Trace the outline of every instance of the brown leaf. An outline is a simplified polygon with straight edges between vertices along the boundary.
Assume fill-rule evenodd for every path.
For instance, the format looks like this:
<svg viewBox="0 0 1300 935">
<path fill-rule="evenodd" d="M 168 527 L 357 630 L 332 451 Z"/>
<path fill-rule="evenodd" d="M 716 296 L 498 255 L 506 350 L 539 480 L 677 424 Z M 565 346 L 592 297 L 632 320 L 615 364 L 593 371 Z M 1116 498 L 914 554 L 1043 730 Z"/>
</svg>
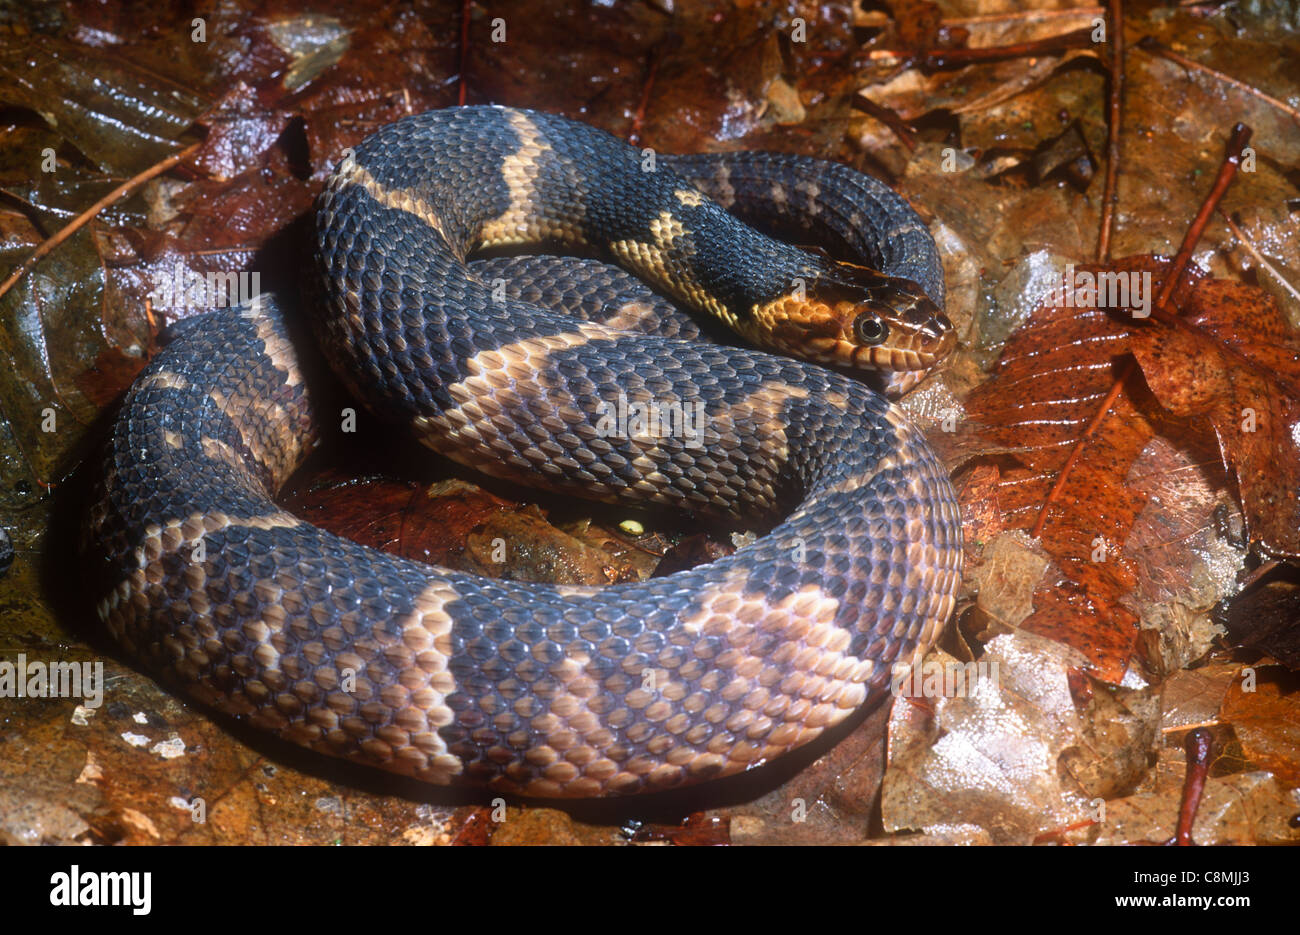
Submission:
<svg viewBox="0 0 1300 935">
<path fill-rule="evenodd" d="M 1032 164 L 1035 182 L 1040 184 L 1045 180 L 1055 176 L 1063 178 L 1080 191 L 1086 191 L 1098 165 L 1089 148 L 1077 119 L 1062 133 L 1042 143 L 1034 155 Z"/>
<path fill-rule="evenodd" d="M 1162 684 L 1162 710 L 1161 728 L 1167 732 L 1207 724 L 1217 719 L 1222 704 L 1231 683 L 1238 678 L 1241 667 L 1239 663 L 1228 660 L 1218 660 L 1195 669 L 1177 671 Z"/>
<path fill-rule="evenodd" d="M 1230 638 L 1240 645 L 1272 657 L 1293 670 L 1300 671 L 1300 583 L 1296 580 L 1300 575 L 1292 566 L 1284 566 L 1280 574 L 1255 586 L 1239 595 L 1228 604 L 1225 615 Z"/>
<path fill-rule="evenodd" d="M 1204 657 L 1222 633 L 1212 625 L 1210 611 L 1239 588 L 1237 576 L 1244 559 L 1240 537 L 1229 528 L 1236 513 L 1228 477 L 1218 459 L 1217 447 L 1209 431 L 1191 436 L 1152 438 L 1130 470 L 1125 484 L 1148 499 L 1124 546 L 1124 556 L 1131 561 L 1137 577 L 1136 588 L 1123 602 L 1142 617 L 1143 627 L 1139 650 L 1146 678 L 1163 678 Z"/>
<path fill-rule="evenodd" d="M 901 46 L 907 49 L 924 50 L 936 46 L 942 22 L 942 12 L 938 5 L 928 0 L 894 0 L 890 5 L 895 18 L 898 38 Z"/>
<path fill-rule="evenodd" d="M 993 378 L 976 388 L 967 401 L 968 415 L 986 442 L 1012 452 L 1016 463 L 1004 469 L 997 493 L 1007 528 L 1032 530 L 1058 482 L 1062 484 L 1047 508 L 1040 539 L 1054 566 L 1034 595 L 1034 613 L 1022 624 L 1026 629 L 1059 640 L 1084 652 L 1098 677 L 1118 683 L 1127 669 L 1138 638 L 1137 616 L 1119 602 L 1137 585 L 1134 568 L 1120 551 L 1147 499 L 1123 483 L 1130 467 L 1167 419 L 1138 381 L 1129 379 L 1098 420 L 1099 407 L 1123 372 L 1122 357 L 1129 347 L 1129 326 L 1116 316 L 1094 307 L 1040 307 L 1010 339 L 996 365 Z M 1151 258 L 1135 258 L 1113 264 L 1109 271 L 1135 273 L 1158 271 L 1163 264 Z M 1079 272 L 1100 271 L 1092 267 L 1080 267 Z M 1068 463 L 1077 445 L 1077 460 Z"/>
<path fill-rule="evenodd" d="M 886 764 L 885 745 L 891 707 L 882 704 L 845 738 L 778 788 L 755 801 L 728 809 L 731 825 L 731 841 L 736 844 L 796 844 L 861 843 L 868 832 L 871 816 L 876 813 Z"/>
<path fill-rule="evenodd" d="M 1258 771 L 1208 779 L 1192 831 L 1192 841 L 1201 846 L 1231 844 L 1300 843 L 1300 829 L 1288 825 L 1297 806 L 1269 773 Z M 1094 845 L 1115 845 L 1153 843 L 1166 841 L 1175 830 L 1182 801 L 1186 766 L 1184 752 L 1174 747 L 1165 747 L 1160 752 L 1160 761 L 1151 781 L 1134 795 L 1106 802 L 1105 815 L 1098 832 L 1081 837 Z"/>
<path fill-rule="evenodd" d="M 1097 797 L 1107 798 L 1131 792 L 1144 777 L 1155 752 L 1161 715 L 1159 693 L 1149 688 L 1131 690 L 1103 686 L 1093 692 L 1080 712 L 1081 729 L 1078 746 L 1063 752 L 1060 763 L 1062 772 L 1070 777 L 1089 799 Z"/>
<path fill-rule="evenodd" d="M 204 115 L 202 122 L 209 127 L 209 133 L 193 161 L 195 167 L 211 178 L 224 181 L 235 177 L 248 170 L 257 168 L 263 160 L 263 154 L 275 145 L 293 115 L 289 111 L 266 108 L 258 99 L 253 88 L 239 81 Z"/>
<path fill-rule="evenodd" d="M 1027 538 L 1023 532 L 1015 531 L 998 535 L 985 545 L 980 562 L 973 566 L 972 574 L 977 588 L 976 606 L 983 620 L 1009 628 L 1018 626 L 1033 613 L 1034 596 L 1049 565 L 1048 559 Z"/>
<path fill-rule="evenodd" d="M 1138 574 L 1137 599 L 1148 606 L 1178 601 L 1206 610 L 1237 587 L 1235 581 L 1215 582 L 1218 586 L 1207 586 L 1202 579 L 1209 576 L 1206 565 L 1220 558 L 1240 558 L 1239 542 L 1228 542 L 1219 519 L 1231 502 L 1228 477 L 1218 459 L 1217 447 L 1208 432 L 1173 439 L 1158 437 L 1150 441 L 1131 469 L 1125 483 L 1146 498 L 1148 504 L 1132 529 L 1124 550 Z M 1232 560 L 1223 563 L 1235 568 L 1238 563 Z"/>
<path fill-rule="evenodd" d="M 1206 280 L 1196 284 L 1176 327 L 1151 327 L 1136 335 L 1131 345 L 1150 386 L 1165 407 L 1182 416 L 1207 416 L 1212 421 L 1223 459 L 1236 475 L 1250 540 L 1272 555 L 1300 556 L 1300 444 L 1296 431 L 1300 424 L 1300 337 L 1283 316 L 1272 297 L 1257 287 L 1225 280 Z"/>
<path fill-rule="evenodd" d="M 984 659 L 990 677 L 978 679 L 965 696 L 938 698 L 932 718 L 916 719 L 914 705 L 896 701 L 890 731 L 890 761 L 883 788 L 882 810 L 886 830 L 938 830 L 955 825 L 975 825 L 988 831 L 997 844 L 1028 843 L 1041 833 L 1068 827 L 1089 818 L 1081 798 L 1064 786 L 1056 765 L 1063 751 L 1080 743 L 1079 722 L 1067 680 L 1067 668 L 1077 662 L 1077 655 L 1065 647 L 1022 632 L 998 637 L 989 643 Z M 927 657 L 926 664 L 956 662 L 938 651 Z"/>
<path fill-rule="evenodd" d="M 996 466 L 981 463 L 963 474 L 956 482 L 961 509 L 965 561 L 973 565 L 984 547 L 1003 530 L 1001 509 L 997 499 L 997 489 L 1000 477 Z"/>
<path fill-rule="evenodd" d="M 202 99 L 184 86 L 138 67 L 128 55 L 116 49 L 96 49 L 51 36 L 31 34 L 18 43 L 0 45 L 0 100 L 36 111 L 102 170 L 130 175 L 139 172 L 181 148 L 177 140 L 201 109 Z"/>
<path fill-rule="evenodd" d="M 418 561 L 501 579 L 578 585 L 604 585 L 638 578 L 631 565 L 552 526 L 536 506 L 521 506 L 491 494 L 470 483 L 454 480 L 438 483 L 424 489 L 410 482 L 380 476 L 354 480 L 347 473 L 332 468 L 315 477 L 311 486 L 298 489 L 282 501 L 326 529 L 357 542 Z"/>
<path fill-rule="evenodd" d="M 1236 679 L 1229 686 L 1220 714 L 1221 719 L 1232 726 L 1245 754 L 1253 764 L 1274 774 L 1280 782 L 1289 787 L 1300 786 L 1300 678 L 1279 666 L 1261 666 L 1255 671 L 1253 680 Z"/>
<path fill-rule="evenodd" d="M 731 844 L 730 833 L 730 820 L 724 816 L 714 816 L 700 811 L 689 815 L 678 825 L 674 826 L 654 824 L 649 824 L 638 828 L 633 839 L 637 843 L 667 842 L 675 846 L 726 846 Z"/>
</svg>

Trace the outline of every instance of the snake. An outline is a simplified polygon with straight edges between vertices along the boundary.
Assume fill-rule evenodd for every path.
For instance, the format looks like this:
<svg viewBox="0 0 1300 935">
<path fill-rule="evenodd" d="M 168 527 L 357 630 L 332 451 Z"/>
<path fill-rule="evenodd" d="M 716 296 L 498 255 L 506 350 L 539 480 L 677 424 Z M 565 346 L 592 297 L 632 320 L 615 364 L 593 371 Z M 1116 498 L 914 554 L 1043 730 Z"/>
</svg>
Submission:
<svg viewBox="0 0 1300 935">
<path fill-rule="evenodd" d="M 934 238 L 906 201 L 883 183 L 840 163 L 783 153 L 659 154 L 558 115 L 499 106 L 464 106 L 404 117 L 345 152 L 315 203 L 315 251 L 299 315 L 274 293 L 192 317 L 136 377 L 107 433 L 81 543 L 99 621 L 128 656 L 193 699 L 291 743 L 427 782 L 554 799 L 621 796 L 682 787 L 748 771 L 803 746 L 889 693 L 892 676 L 933 644 L 954 609 L 962 559 L 961 517 L 947 471 L 920 431 L 889 398 L 853 374 L 875 371 L 890 379 L 931 369 L 955 345 Z M 482 577 L 373 550 L 323 530 L 277 505 L 273 496 L 323 439 L 349 440 L 310 365 L 319 356 L 368 415 L 481 473 L 551 491 L 767 529 L 716 562 L 607 588 Z M 620 406 L 664 417 L 635 426 L 610 415 Z M 698 414 L 698 432 L 686 433 L 680 414 Z"/>
</svg>

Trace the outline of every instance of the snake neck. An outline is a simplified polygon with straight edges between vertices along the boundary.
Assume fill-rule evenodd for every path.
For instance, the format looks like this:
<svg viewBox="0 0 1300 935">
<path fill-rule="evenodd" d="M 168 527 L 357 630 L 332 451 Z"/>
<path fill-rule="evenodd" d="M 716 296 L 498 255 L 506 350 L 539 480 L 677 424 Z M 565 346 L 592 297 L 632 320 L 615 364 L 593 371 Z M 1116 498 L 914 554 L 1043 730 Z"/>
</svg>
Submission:
<svg viewBox="0 0 1300 935">
<path fill-rule="evenodd" d="M 826 288 L 858 290 L 858 305 L 876 307 L 875 284 L 863 285 L 830 258 L 772 239 L 727 212 L 667 166 L 644 162 L 637 151 L 602 131 L 538 113 L 492 108 L 468 108 L 423 114 L 416 132 L 379 132 L 340 165 L 318 203 L 318 226 L 327 256 L 333 243 L 328 226 L 338 217 L 359 216 L 367 206 L 410 216 L 403 244 L 381 246 L 432 257 L 452 281 L 465 282 L 465 259 L 480 249 L 560 247 L 604 256 L 693 310 L 715 318 L 751 342 L 770 349 L 828 363 L 872 367 L 921 360 L 921 355 L 861 354 L 837 345 L 829 356 L 804 297 Z M 474 149 L 456 143 L 471 124 L 477 137 Z M 858 343 L 853 329 L 841 321 L 835 337 Z M 853 319 L 861 309 L 836 312 Z M 348 302 L 346 287 L 338 297 Z M 462 197 L 472 189 L 478 198 Z"/>
</svg>

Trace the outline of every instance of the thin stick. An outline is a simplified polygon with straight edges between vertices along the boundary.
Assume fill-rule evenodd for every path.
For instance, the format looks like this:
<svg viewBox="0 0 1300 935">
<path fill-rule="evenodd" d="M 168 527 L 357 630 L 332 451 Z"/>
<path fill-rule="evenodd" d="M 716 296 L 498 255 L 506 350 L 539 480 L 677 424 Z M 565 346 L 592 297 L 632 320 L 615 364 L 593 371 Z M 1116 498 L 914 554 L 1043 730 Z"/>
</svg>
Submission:
<svg viewBox="0 0 1300 935">
<path fill-rule="evenodd" d="M 1022 10 L 961 17 L 944 18 L 942 22 L 944 26 L 958 26 L 992 24 L 1019 20 L 1038 21 L 1057 18 L 1069 18 L 1093 16 L 1105 12 L 1105 8 L 1099 6 L 1049 10 Z"/>
<path fill-rule="evenodd" d="M 1092 28 L 1083 28 L 1041 39 L 1012 44 L 974 48 L 910 50 L 873 50 L 868 58 L 878 58 L 886 55 L 914 63 L 922 68 L 945 69 L 977 63 L 992 62 L 1034 56 L 1056 54 L 1091 46 Z"/>
<path fill-rule="evenodd" d="M 640 96 L 626 139 L 629 144 L 638 147 L 642 146 L 642 134 L 647 113 L 650 106 L 658 72 L 663 61 L 680 50 L 683 42 L 680 33 L 672 32 L 658 42 L 648 51 L 648 62 Z M 672 9 L 670 0 L 668 9 Z"/>
<path fill-rule="evenodd" d="M 1192 830 L 1202 799 L 1215 746 L 1212 733 L 1206 728 L 1198 727 L 1190 732 L 1184 742 L 1187 765 L 1175 836 L 1165 843 L 1180 846 L 1193 846 Z"/>
<path fill-rule="evenodd" d="M 196 151 L 201 144 L 196 143 L 168 157 L 121 184 L 84 211 L 58 232 L 40 244 L 29 258 L 0 285 L 0 297 L 4 296 L 13 286 L 41 260 L 84 226 L 107 207 L 142 184 L 170 169 Z"/>
<path fill-rule="evenodd" d="M 650 58 L 637 107 L 633 115 L 632 124 L 627 136 L 627 142 L 633 146 L 641 146 L 641 135 L 656 79 L 663 47 L 658 47 L 650 51 Z"/>
<path fill-rule="evenodd" d="M 1163 311 L 1209 221 L 1211 215 L 1219 204 L 1238 171 L 1243 153 L 1253 131 L 1246 124 L 1239 123 L 1234 126 L 1227 145 L 1227 151 L 1213 185 L 1188 229 L 1181 245 L 1165 277 L 1154 307 Z"/>
<path fill-rule="evenodd" d="M 1107 148 L 1107 167 L 1103 194 L 1097 257 L 1098 263 L 1105 264 L 1110 260 L 1110 243 L 1114 222 L 1114 214 L 1118 199 L 1117 182 L 1121 156 L 1120 151 L 1122 101 L 1125 78 L 1124 61 L 1125 50 L 1124 45 L 1122 0 L 1110 0 L 1109 19 L 1110 36 L 1112 40 L 1109 73 L 1109 118 Z"/>
</svg>

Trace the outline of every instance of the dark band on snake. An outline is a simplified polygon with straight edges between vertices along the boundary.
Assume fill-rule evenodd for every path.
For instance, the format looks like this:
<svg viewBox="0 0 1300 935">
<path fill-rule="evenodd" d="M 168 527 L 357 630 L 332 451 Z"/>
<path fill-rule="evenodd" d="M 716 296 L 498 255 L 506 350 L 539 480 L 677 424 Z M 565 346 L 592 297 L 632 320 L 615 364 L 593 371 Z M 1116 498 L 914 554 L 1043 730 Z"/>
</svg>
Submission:
<svg viewBox="0 0 1300 935">
<path fill-rule="evenodd" d="M 917 659 L 951 615 L 962 560 L 958 506 L 942 464 L 897 407 L 853 378 L 808 363 L 706 340 L 699 325 L 665 298 L 721 320 L 759 346 L 839 365 L 921 374 L 953 347 L 936 250 L 923 224 L 894 192 L 846 167 L 796 156 L 754 153 L 651 158 L 598 130 L 549 115 L 487 106 L 430 112 L 384 128 L 343 159 L 317 204 L 320 303 L 312 309 L 314 333 L 340 380 L 374 412 L 413 431 L 429 447 L 484 473 L 586 498 L 680 507 L 711 516 L 777 523 L 771 532 L 719 561 L 658 579 L 600 589 L 489 580 L 380 553 L 325 532 L 275 506 L 272 497 L 336 419 L 315 400 L 275 297 L 204 315 L 140 374 L 112 431 L 85 549 L 102 587 L 99 615 L 128 652 L 199 700 L 305 746 L 439 784 L 461 783 L 554 798 L 654 791 L 740 772 L 802 745 L 887 691 L 893 667 Z M 703 438 L 609 433 L 598 414 L 620 396 L 632 402 L 702 403 Z M 505 246 L 565 250 L 589 257 L 471 260 L 476 250 Z M 801 250 L 759 233 L 729 212 L 830 252 Z"/>
</svg>

